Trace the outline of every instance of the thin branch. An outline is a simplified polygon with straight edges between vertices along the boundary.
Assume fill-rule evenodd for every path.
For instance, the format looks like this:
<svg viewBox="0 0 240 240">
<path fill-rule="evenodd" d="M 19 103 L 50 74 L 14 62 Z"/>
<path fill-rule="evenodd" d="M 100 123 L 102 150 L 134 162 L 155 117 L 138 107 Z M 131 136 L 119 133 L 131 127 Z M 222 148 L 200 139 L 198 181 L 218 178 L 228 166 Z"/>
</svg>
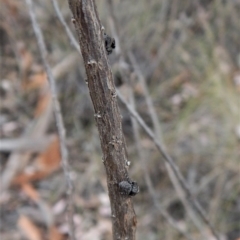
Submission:
<svg viewBox="0 0 240 240">
<path fill-rule="evenodd" d="M 200 231 L 203 236 L 204 232 L 201 225 L 198 220 L 194 213 L 189 207 L 187 201 L 189 202 L 199 215 L 212 232 L 212 233 L 218 240 L 218 236 L 213 226 L 212 226 L 205 213 L 198 201 L 196 201 L 187 183 L 179 170 L 179 173 L 184 181 L 181 183 L 179 177 L 174 171 L 173 166 L 169 163 L 165 161 L 167 170 L 172 181 L 189 215 L 197 227 Z M 143 88 L 143 90 L 146 100 L 151 118 L 153 122 L 155 133 L 156 131 L 155 137 L 159 142 L 162 147 L 162 151 L 166 153 L 165 155 L 168 155 L 166 151 L 162 137 L 162 135 L 158 117 L 147 87 L 145 80 L 134 56 L 130 51 L 129 57 L 135 71 Z M 170 156 L 167 157 L 171 160 Z M 179 186 L 179 182 L 181 185 L 183 186 Z M 184 191 L 183 193 L 182 188 Z M 172 161 L 174 164 L 173 160 Z"/>
<path fill-rule="evenodd" d="M 139 67 L 134 56 L 132 52 L 130 51 L 128 55 L 128 56 L 136 74 L 137 74 L 138 79 L 143 89 L 143 93 L 146 100 L 147 105 L 149 113 L 153 123 L 154 129 L 156 133 L 156 136 L 163 146 L 162 132 L 158 117 L 151 97 L 150 96 L 146 82 L 144 77 L 141 72 Z"/>
<path fill-rule="evenodd" d="M 150 96 L 146 82 L 144 77 L 142 73 L 132 52 L 129 52 L 128 56 L 135 72 L 141 85 L 143 89 L 143 93 L 148 107 L 149 114 L 152 120 L 155 134 L 155 137 L 160 143 L 163 147 L 163 149 L 166 149 L 164 145 L 164 142 L 162 137 L 162 133 L 158 117 L 151 97 Z M 204 238 L 206 238 L 206 236 L 204 236 L 204 232 L 203 227 L 197 216 L 191 207 L 192 204 L 189 205 L 187 197 L 177 178 L 172 169 L 170 165 L 165 161 L 164 163 L 170 179 L 179 197 L 185 208 L 187 213 L 194 224 L 198 229 Z"/>
<path fill-rule="evenodd" d="M 23 151 L 27 151 L 40 152 L 44 150 L 49 144 L 52 141 L 53 137 L 54 136 L 45 136 L 41 138 L 34 138 L 24 137 L 12 139 L 0 139 L 0 152 Z"/>
<path fill-rule="evenodd" d="M 192 240 L 192 238 L 187 232 L 180 228 L 173 218 L 166 212 L 159 202 L 155 193 L 155 192 L 148 170 L 147 171 L 146 161 L 144 158 L 144 154 L 143 150 L 141 146 L 140 139 L 139 127 L 137 122 L 135 118 L 131 116 L 131 119 L 133 127 L 134 137 L 136 145 L 138 156 L 141 162 L 141 166 L 143 171 L 146 184 L 151 197 L 156 208 L 160 213 L 163 217 L 169 224 L 171 226 L 181 233 L 182 235 L 186 237 L 186 239 Z M 135 105 L 135 101 L 132 89 L 132 83 L 129 89 L 130 93 L 130 103 L 134 110 L 136 108 Z"/>
<path fill-rule="evenodd" d="M 68 26 L 59 8 L 58 2 L 56 0 L 52 0 L 53 5 L 56 13 L 60 21 L 64 27 L 68 37 L 69 37 L 70 41 L 70 42 L 79 53 L 81 54 L 80 46 L 79 45 L 77 41 L 72 32 Z"/>
<path fill-rule="evenodd" d="M 60 148 L 62 160 L 62 165 L 66 180 L 67 184 L 68 206 L 68 217 L 70 232 L 70 236 L 72 240 L 75 240 L 74 228 L 73 217 L 73 183 L 71 179 L 70 172 L 70 168 L 68 160 L 68 151 L 66 145 L 65 135 L 66 133 L 61 112 L 60 106 L 59 102 L 57 98 L 57 92 L 54 77 L 51 69 L 47 59 L 47 55 L 48 55 L 42 32 L 37 22 L 33 9 L 32 0 L 24 0 L 28 6 L 29 13 L 32 24 L 33 29 L 36 36 L 37 41 L 40 52 L 41 57 L 46 71 L 50 87 L 53 104 L 53 108 L 60 140 Z"/>
</svg>

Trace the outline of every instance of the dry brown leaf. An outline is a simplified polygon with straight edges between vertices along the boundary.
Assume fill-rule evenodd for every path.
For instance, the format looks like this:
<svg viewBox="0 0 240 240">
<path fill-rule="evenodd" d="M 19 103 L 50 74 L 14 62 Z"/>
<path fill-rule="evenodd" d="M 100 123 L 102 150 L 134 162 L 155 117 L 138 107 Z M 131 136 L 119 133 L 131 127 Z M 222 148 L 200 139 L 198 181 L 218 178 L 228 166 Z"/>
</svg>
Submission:
<svg viewBox="0 0 240 240">
<path fill-rule="evenodd" d="M 58 229 L 54 226 L 51 226 L 49 229 L 48 236 L 48 240 L 64 240 L 64 235 L 60 233 Z"/>
<path fill-rule="evenodd" d="M 23 87 L 24 87 L 24 89 L 28 91 L 36 89 L 40 89 L 46 86 L 47 84 L 47 77 L 45 72 L 44 71 L 40 71 L 42 72 L 39 72 L 35 74 L 29 78 L 27 83 L 25 83 Z"/>
<path fill-rule="evenodd" d="M 46 150 L 46 151 L 38 155 L 36 159 L 36 169 L 34 172 L 30 173 L 22 173 L 15 177 L 13 181 L 12 182 L 13 185 L 21 185 L 30 182 L 42 179 L 44 178 L 59 168 L 61 159 L 60 152 L 59 140 L 58 137 L 55 137 L 49 146 Z"/>
<path fill-rule="evenodd" d="M 60 165 L 61 156 L 60 155 L 60 146 L 58 137 L 55 137 L 51 144 L 49 146 L 46 151 L 39 155 L 37 159 L 37 163 L 39 167 L 42 171 L 46 172 L 49 174 L 58 169 Z"/>
<path fill-rule="evenodd" d="M 24 193 L 34 201 L 35 201 L 35 202 L 39 200 L 39 195 L 37 191 L 38 190 L 35 190 L 33 186 L 29 183 L 26 183 L 21 186 L 23 191 L 24 191 Z"/>
<path fill-rule="evenodd" d="M 35 111 L 35 117 L 37 117 L 42 114 L 50 103 L 51 98 L 51 94 L 48 88 L 48 84 L 47 77 L 46 73 L 44 71 L 40 71 L 29 78 L 28 81 L 25 81 L 23 88 L 28 91 L 30 91 L 36 89 L 41 89 L 43 93 L 40 95 Z"/>
<path fill-rule="evenodd" d="M 18 226 L 28 240 L 41 240 L 43 239 L 41 235 L 41 233 L 38 227 L 27 217 L 23 215 L 21 215 L 18 220 Z"/>
<path fill-rule="evenodd" d="M 27 183 L 30 182 L 43 179 L 44 178 L 48 175 L 48 173 L 43 171 L 37 171 L 33 173 L 28 174 L 30 173 L 24 173 L 20 174 L 13 179 L 12 184 L 15 185 L 22 185 Z"/>
</svg>

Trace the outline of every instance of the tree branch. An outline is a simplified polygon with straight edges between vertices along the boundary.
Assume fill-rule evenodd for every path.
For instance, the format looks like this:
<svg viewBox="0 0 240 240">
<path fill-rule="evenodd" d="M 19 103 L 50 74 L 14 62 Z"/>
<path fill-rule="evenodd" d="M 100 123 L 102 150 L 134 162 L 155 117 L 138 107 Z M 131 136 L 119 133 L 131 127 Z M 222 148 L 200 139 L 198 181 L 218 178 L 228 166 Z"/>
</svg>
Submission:
<svg viewBox="0 0 240 240">
<path fill-rule="evenodd" d="M 128 182 L 130 187 L 135 185 L 128 176 L 127 165 L 126 147 L 122 129 L 121 118 L 116 98 L 116 92 L 104 45 L 102 27 L 99 20 L 94 0 L 69 0 L 69 5 L 73 15 L 73 19 L 79 40 L 86 71 L 89 90 L 95 112 L 95 117 L 99 133 L 102 151 L 103 151 L 103 161 L 106 170 L 108 187 L 112 213 L 113 231 L 113 239 L 127 239 L 131 240 L 135 239 L 136 226 L 137 222 L 133 207 L 132 200 L 129 195 L 134 192 L 126 188 L 125 191 L 121 191 L 120 187 L 124 187 Z"/>
</svg>

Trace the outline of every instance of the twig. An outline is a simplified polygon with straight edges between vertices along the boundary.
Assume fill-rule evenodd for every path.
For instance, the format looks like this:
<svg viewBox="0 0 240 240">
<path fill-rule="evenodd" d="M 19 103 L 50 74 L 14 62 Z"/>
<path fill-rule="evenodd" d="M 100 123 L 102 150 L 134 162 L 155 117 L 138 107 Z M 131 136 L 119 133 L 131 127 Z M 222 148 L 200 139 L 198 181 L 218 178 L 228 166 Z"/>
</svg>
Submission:
<svg viewBox="0 0 240 240">
<path fill-rule="evenodd" d="M 30 16 L 32 24 L 33 29 L 35 33 L 42 60 L 47 74 L 50 87 L 53 104 L 53 108 L 60 140 L 60 148 L 62 160 L 62 165 L 66 180 L 67 184 L 68 206 L 68 217 L 70 232 L 70 236 L 72 240 L 75 240 L 74 228 L 73 217 L 73 183 L 71 179 L 70 172 L 70 167 L 68 161 L 68 151 L 66 146 L 65 135 L 65 129 L 62 116 L 59 102 L 57 98 L 57 93 L 56 89 L 55 82 L 52 72 L 47 59 L 47 52 L 42 32 L 36 20 L 32 4 L 32 0 L 25 0 L 28 6 Z"/>
<path fill-rule="evenodd" d="M 134 56 L 132 52 L 130 51 L 128 55 L 128 56 L 136 74 L 137 74 L 138 79 L 143 89 L 143 93 L 146 100 L 147 105 L 149 113 L 153 123 L 154 129 L 156 133 L 156 136 L 163 146 L 162 131 L 159 122 L 159 120 L 154 107 L 152 99 L 150 96 L 147 85 L 146 84 L 145 79 L 141 72 L 139 67 Z"/>
<path fill-rule="evenodd" d="M 44 136 L 46 137 L 38 138 L 34 138 L 24 137 L 13 139 L 0 139 L 0 152 L 23 151 L 28 151 L 39 152 L 44 150 L 49 144 L 52 141 L 53 137 L 54 136 Z"/>
<path fill-rule="evenodd" d="M 74 36 L 72 32 L 68 26 L 64 18 L 61 13 L 60 9 L 59 8 L 58 2 L 56 0 L 52 0 L 53 5 L 56 13 L 60 21 L 64 27 L 68 37 L 69 37 L 70 41 L 70 42 L 79 53 L 81 54 L 80 46 L 79 45 Z"/>
<path fill-rule="evenodd" d="M 138 156 L 141 162 L 141 166 L 143 171 L 146 184 L 151 197 L 156 208 L 169 224 L 178 231 L 184 236 L 186 237 L 186 239 L 192 240 L 192 237 L 185 231 L 179 227 L 175 221 L 163 208 L 159 202 L 156 196 L 153 185 L 146 166 L 146 161 L 144 158 L 144 154 L 141 145 L 140 140 L 139 127 L 137 122 L 135 118 L 131 116 L 131 119 L 133 127 L 134 137 L 136 145 Z M 134 110 L 135 108 L 135 101 L 132 89 L 132 84 L 130 84 L 131 87 L 129 88 L 130 94 L 130 103 Z"/>
<path fill-rule="evenodd" d="M 149 114 L 152 120 L 155 134 L 155 137 L 159 142 L 162 146 L 162 147 L 166 152 L 165 148 L 164 143 L 162 136 L 162 133 L 158 117 L 151 97 L 150 96 L 146 82 L 144 77 L 142 73 L 132 52 L 129 52 L 128 56 L 135 72 L 141 85 L 143 89 L 143 93 L 148 107 Z M 189 205 L 187 197 L 177 178 L 168 162 L 165 161 L 164 163 L 170 179 L 179 197 L 185 208 L 187 213 L 195 225 L 203 236 L 205 239 L 204 233 L 201 222 L 199 220 L 195 213 L 191 208 L 191 205 Z"/>
</svg>

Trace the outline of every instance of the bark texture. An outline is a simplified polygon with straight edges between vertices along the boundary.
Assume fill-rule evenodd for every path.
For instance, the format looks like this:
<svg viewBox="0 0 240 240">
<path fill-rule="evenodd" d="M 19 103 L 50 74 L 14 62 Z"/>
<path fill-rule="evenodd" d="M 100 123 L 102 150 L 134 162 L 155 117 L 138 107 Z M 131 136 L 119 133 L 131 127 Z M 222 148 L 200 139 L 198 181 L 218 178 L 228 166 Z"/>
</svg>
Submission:
<svg viewBox="0 0 240 240">
<path fill-rule="evenodd" d="M 136 226 L 137 222 L 131 198 L 130 196 L 121 192 L 118 184 L 123 181 L 129 181 L 127 167 L 126 147 L 122 129 L 121 117 L 117 103 L 116 94 L 112 73 L 109 65 L 103 39 L 103 32 L 96 8 L 95 0 L 68 0 L 73 16 L 72 22 L 74 23 L 76 29 L 85 66 L 89 90 L 95 112 L 95 117 L 99 133 L 103 155 L 103 161 L 105 166 L 107 177 L 107 182 L 112 214 L 113 240 L 121 239 L 126 240 L 131 240 L 135 239 Z"/>
</svg>

